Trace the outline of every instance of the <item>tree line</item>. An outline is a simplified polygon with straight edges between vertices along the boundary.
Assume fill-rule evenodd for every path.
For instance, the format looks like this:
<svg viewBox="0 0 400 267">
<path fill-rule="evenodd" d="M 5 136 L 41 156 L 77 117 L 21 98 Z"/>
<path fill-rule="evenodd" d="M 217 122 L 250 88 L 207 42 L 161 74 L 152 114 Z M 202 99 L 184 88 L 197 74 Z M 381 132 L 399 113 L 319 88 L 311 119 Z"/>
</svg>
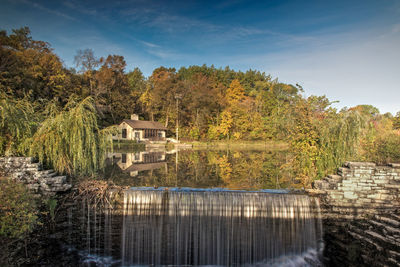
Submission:
<svg viewBox="0 0 400 267">
<path fill-rule="evenodd" d="M 139 114 L 141 119 L 160 121 L 169 129 L 169 135 L 175 135 L 175 125 L 179 119 L 180 136 L 188 140 L 276 140 L 288 142 L 292 151 L 290 160 L 292 168 L 306 185 L 314 179 L 332 171 L 345 160 L 359 159 L 383 162 L 400 160 L 399 153 L 400 112 L 393 116 L 389 113 L 381 114 L 373 106 L 365 105 L 337 110 L 331 106 L 332 102 L 324 96 L 305 97 L 302 86 L 283 83 L 258 70 L 236 71 L 228 67 L 222 68 L 207 65 L 183 67 L 179 69 L 163 67 L 156 68 L 149 77 L 145 77 L 138 67 L 128 71 L 123 55 L 97 57 L 92 49 L 78 50 L 75 59 L 75 68 L 66 67 L 47 42 L 34 40 L 31 36 L 29 28 L 25 27 L 10 32 L 0 31 L 0 74 L 1 128 L 0 154 L 31 154 L 60 167 L 62 171 L 84 170 L 88 166 L 96 170 L 97 160 L 83 164 L 78 162 L 91 154 L 100 156 L 101 152 L 94 149 L 104 143 L 104 137 L 108 127 L 119 123 L 133 113 Z M 58 163 L 54 158 L 61 155 L 51 148 L 55 146 L 65 154 Z M 72 150 L 67 147 L 71 141 L 77 143 Z M 177 113 L 177 99 L 179 95 L 179 105 Z M 89 148 L 86 143 L 93 144 Z"/>
</svg>

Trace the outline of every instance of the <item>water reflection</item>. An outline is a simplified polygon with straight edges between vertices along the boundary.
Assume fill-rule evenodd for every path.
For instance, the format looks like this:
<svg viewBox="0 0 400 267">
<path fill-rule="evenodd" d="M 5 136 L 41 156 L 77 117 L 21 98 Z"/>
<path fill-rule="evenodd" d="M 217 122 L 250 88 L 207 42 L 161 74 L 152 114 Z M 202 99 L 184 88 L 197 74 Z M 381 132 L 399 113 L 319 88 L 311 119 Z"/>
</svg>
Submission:
<svg viewBox="0 0 400 267">
<path fill-rule="evenodd" d="M 231 150 L 197 150 L 173 151 L 157 151 L 125 152 L 113 153 L 108 155 L 107 167 L 104 176 L 119 185 L 133 186 L 176 187 L 194 187 L 199 188 L 222 187 L 232 189 L 251 189 L 270 188 L 274 189 L 287 188 L 293 185 L 290 172 L 285 170 L 286 158 L 286 151 L 248 150 L 235 151 Z"/>
<path fill-rule="evenodd" d="M 108 158 L 112 160 L 112 163 L 117 165 L 123 173 L 129 173 L 129 175 L 133 177 L 138 176 L 139 172 L 157 169 L 162 168 L 167 168 L 166 157 L 166 151 L 138 151 L 131 153 L 109 153 Z"/>
</svg>

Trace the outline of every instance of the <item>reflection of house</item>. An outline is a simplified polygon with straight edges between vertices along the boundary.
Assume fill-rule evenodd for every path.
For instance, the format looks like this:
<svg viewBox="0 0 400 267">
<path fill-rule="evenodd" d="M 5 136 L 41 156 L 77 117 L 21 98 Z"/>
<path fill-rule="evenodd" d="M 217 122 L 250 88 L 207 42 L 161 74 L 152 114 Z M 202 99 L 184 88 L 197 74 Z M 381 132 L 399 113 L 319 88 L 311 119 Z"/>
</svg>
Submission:
<svg viewBox="0 0 400 267">
<path fill-rule="evenodd" d="M 119 167 L 123 172 L 129 172 L 131 176 L 135 176 L 141 171 L 157 169 L 162 167 L 166 167 L 166 152 L 153 152 L 141 151 L 143 152 L 125 153 L 113 153 L 112 156 Z"/>
<path fill-rule="evenodd" d="M 113 139 L 122 140 L 150 141 L 165 141 L 166 133 L 167 128 L 162 125 L 162 124 L 158 122 L 139 120 L 138 115 L 132 114 L 130 120 L 126 119 L 122 121 L 122 123 L 118 126 L 120 130 L 119 134 L 113 137 Z"/>
</svg>

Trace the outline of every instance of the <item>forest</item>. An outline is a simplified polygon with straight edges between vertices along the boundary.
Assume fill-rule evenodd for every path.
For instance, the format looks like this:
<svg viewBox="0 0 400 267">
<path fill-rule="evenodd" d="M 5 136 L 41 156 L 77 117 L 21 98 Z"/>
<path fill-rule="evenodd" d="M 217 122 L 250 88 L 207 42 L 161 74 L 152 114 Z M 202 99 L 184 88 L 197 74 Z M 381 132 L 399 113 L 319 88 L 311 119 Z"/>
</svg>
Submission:
<svg viewBox="0 0 400 267">
<path fill-rule="evenodd" d="M 123 55 L 105 55 L 98 58 L 92 49 L 77 50 L 74 69 L 66 67 L 47 42 L 35 40 L 31 37 L 29 28 L 25 27 L 10 32 L 0 31 L 0 155 L 27 155 L 34 156 L 62 173 L 92 175 L 100 168 L 104 159 L 103 153 L 110 145 L 109 135 L 116 130 L 112 127 L 136 112 L 142 119 L 162 122 L 170 131 L 166 134 L 173 137 L 178 116 L 181 137 L 186 141 L 198 140 L 203 141 L 220 140 L 232 142 L 236 140 L 255 140 L 278 141 L 287 143 L 291 152 L 290 163 L 294 174 L 308 187 L 313 180 L 332 172 L 346 160 L 363 160 L 383 163 L 400 161 L 400 111 L 394 117 L 391 113 L 381 114 L 373 105 L 362 105 L 338 110 L 330 106 L 333 102 L 324 96 L 304 96 L 303 86 L 283 83 L 267 74 L 256 70 L 236 71 L 228 67 L 220 68 L 205 65 L 182 67 L 178 69 L 167 67 L 157 67 L 149 77 L 145 77 L 139 68 L 128 70 Z M 179 100 L 179 114 L 177 110 L 177 96 Z"/>
</svg>

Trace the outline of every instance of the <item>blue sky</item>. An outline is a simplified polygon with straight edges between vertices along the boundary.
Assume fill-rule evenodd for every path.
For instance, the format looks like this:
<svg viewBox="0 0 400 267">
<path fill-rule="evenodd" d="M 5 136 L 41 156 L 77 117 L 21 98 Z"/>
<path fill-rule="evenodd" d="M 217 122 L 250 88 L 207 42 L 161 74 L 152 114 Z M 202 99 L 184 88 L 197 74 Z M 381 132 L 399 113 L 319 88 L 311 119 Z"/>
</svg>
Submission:
<svg viewBox="0 0 400 267">
<path fill-rule="evenodd" d="M 308 95 L 325 95 L 331 100 L 338 100 L 337 107 L 371 104 L 379 108 L 382 113 L 400 111 L 400 0 L 320 1 L 245 1 L 241 0 L 221 1 L 154 1 L 150 0 L 84 1 L 68 1 L 0 0 L 0 28 L 8 30 L 29 25 L 34 39 L 48 41 L 67 66 L 73 66 L 73 58 L 78 49 L 92 48 L 97 56 L 112 54 L 123 55 L 128 63 L 128 70 L 139 67 L 147 77 L 158 66 L 176 67 L 205 64 L 220 67 L 229 66 L 237 70 L 257 69 L 263 71 L 284 82 L 301 84 Z"/>
</svg>

